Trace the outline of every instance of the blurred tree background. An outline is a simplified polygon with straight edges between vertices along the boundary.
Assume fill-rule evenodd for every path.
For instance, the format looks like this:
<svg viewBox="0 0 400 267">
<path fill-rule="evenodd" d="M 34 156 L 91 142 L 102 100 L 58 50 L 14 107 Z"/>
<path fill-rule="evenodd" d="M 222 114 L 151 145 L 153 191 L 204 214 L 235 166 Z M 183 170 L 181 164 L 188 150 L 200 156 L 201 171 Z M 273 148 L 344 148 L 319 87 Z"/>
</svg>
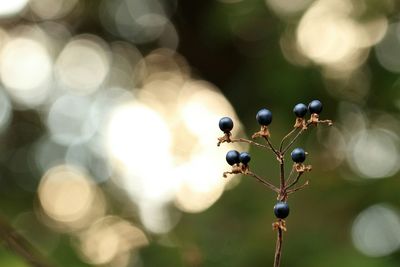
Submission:
<svg viewBox="0 0 400 267">
<path fill-rule="evenodd" d="M 282 266 L 312 267 L 331 266 L 397 267 L 400 263 L 400 200 L 398 196 L 400 160 L 400 21 L 400 6 L 397 0 L 104 0 L 0 0 L 0 195 L 1 221 L 8 223 L 53 266 L 172 267 L 272 266 L 276 235 L 271 228 L 275 196 L 247 177 L 222 178 L 222 172 L 230 169 L 225 160 L 225 152 L 233 148 L 242 151 L 250 149 L 252 170 L 277 184 L 279 169 L 272 153 L 236 144 L 216 146 L 219 117 L 230 116 L 235 120 L 234 136 L 250 136 L 258 128 L 254 115 L 262 106 L 272 110 L 274 118 L 270 128 L 274 145 L 292 128 L 295 119 L 292 110 L 296 103 L 320 99 L 324 105 L 322 117 L 334 120 L 334 127 L 318 127 L 301 136 L 298 144 L 310 152 L 306 163 L 314 165 L 308 177 L 312 185 L 289 199 L 291 209 L 284 241 Z M 22 257 L 7 249 L 3 238 L 0 249 L 0 266 L 13 267 L 30 266 Z"/>
</svg>

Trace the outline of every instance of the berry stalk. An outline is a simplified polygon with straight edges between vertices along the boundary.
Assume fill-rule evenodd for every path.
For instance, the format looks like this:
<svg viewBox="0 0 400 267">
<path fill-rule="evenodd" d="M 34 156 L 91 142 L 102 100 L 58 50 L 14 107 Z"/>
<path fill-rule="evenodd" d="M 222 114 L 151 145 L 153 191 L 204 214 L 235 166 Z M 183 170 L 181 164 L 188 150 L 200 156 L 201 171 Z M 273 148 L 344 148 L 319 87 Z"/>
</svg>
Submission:
<svg viewBox="0 0 400 267">
<path fill-rule="evenodd" d="M 280 265 L 281 257 L 282 253 L 283 235 L 282 229 L 278 228 L 277 233 L 277 239 L 275 252 L 274 261 L 274 267 L 279 267 Z"/>
<path fill-rule="evenodd" d="M 300 136 L 304 132 L 312 125 L 316 126 L 320 124 L 325 124 L 332 125 L 332 121 L 328 120 L 320 120 L 319 115 L 322 111 L 322 103 L 318 100 L 314 100 L 307 106 L 301 103 L 294 107 L 293 112 L 296 116 L 294 127 L 288 134 L 283 137 L 280 143 L 279 149 L 275 149 L 270 140 L 270 132 L 268 128 L 272 121 L 272 112 L 264 108 L 257 112 L 256 119 L 260 126 L 260 130 L 252 135 L 252 139 L 261 138 L 267 141 L 265 145 L 254 141 L 243 138 L 232 138 L 231 131 L 234 125 L 232 120 L 228 117 L 223 117 L 219 122 L 219 127 L 224 134 L 222 137 L 218 138 L 218 146 L 222 143 L 231 143 L 238 142 L 247 143 L 273 152 L 280 165 L 279 186 L 275 186 L 272 182 L 252 172 L 249 165 L 251 158 L 250 154 L 247 152 L 240 153 L 234 150 L 229 151 L 226 155 L 226 160 L 228 164 L 232 166 L 231 171 L 224 172 L 222 176 L 226 178 L 228 174 L 241 174 L 252 177 L 277 194 L 277 203 L 274 207 L 274 213 L 277 221 L 273 223 L 273 229 L 277 231 L 277 236 L 274 259 L 274 267 L 280 267 L 282 254 L 283 236 L 283 232 L 286 231 L 286 223 L 284 219 L 289 215 L 289 205 L 287 204 L 288 196 L 303 189 L 309 184 L 307 180 L 303 185 L 295 187 L 304 173 L 312 170 L 311 166 L 303 164 L 306 159 L 307 153 L 301 148 L 295 148 L 290 155 L 293 162 L 293 166 L 288 178 L 285 177 L 285 154 Z M 284 143 L 293 135 L 295 135 L 285 147 Z M 308 112 L 311 114 L 310 119 L 306 120 L 305 117 Z M 291 178 L 293 173 L 298 173 L 294 180 Z"/>
</svg>

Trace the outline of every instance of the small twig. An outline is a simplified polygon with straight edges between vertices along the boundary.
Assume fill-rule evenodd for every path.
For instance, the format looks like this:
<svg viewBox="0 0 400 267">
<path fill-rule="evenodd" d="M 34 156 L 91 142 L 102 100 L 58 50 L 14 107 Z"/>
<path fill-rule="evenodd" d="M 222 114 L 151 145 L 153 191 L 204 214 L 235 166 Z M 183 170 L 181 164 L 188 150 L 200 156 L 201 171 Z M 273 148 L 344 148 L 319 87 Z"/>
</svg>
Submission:
<svg viewBox="0 0 400 267">
<path fill-rule="evenodd" d="M 229 140 L 233 143 L 238 142 L 242 142 L 247 143 L 260 147 L 268 149 L 272 149 L 270 147 L 253 141 L 243 138 L 238 138 L 236 139 L 231 139 Z"/>
<path fill-rule="evenodd" d="M 279 158 L 280 162 L 280 196 L 278 197 L 282 197 L 284 195 L 285 187 L 285 182 L 284 165 L 284 159 L 281 155 Z"/>
<path fill-rule="evenodd" d="M 269 188 L 275 192 L 278 193 L 281 191 L 275 186 L 264 179 L 256 174 L 250 171 L 246 171 L 248 172 L 242 174 L 246 175 L 251 176 L 255 178 L 260 182 L 262 183 Z"/>
<path fill-rule="evenodd" d="M 298 128 L 295 128 L 287 134 L 281 141 L 279 149 L 280 152 L 282 152 L 283 145 L 285 140 L 290 137 L 293 133 L 295 133 Z"/>
<path fill-rule="evenodd" d="M 309 181 L 306 181 L 303 185 L 298 187 L 294 189 L 289 190 L 288 189 L 287 194 L 291 194 L 297 191 L 303 190 L 305 188 L 309 185 Z"/>
<path fill-rule="evenodd" d="M 53 266 L 46 261 L 32 246 L 24 237 L 17 233 L 15 229 L 4 220 L 0 217 L 0 241 L 6 247 L 22 258 L 30 265 L 34 267 L 49 267 Z"/>
<path fill-rule="evenodd" d="M 303 132 L 304 131 L 306 130 L 302 129 L 297 133 L 297 134 L 290 142 L 285 148 L 282 152 L 282 155 L 284 155 L 287 151 L 293 144 L 297 139 Z"/>
<path fill-rule="evenodd" d="M 299 180 L 303 173 L 304 172 L 300 172 L 300 174 L 299 172 L 295 180 L 287 186 L 286 186 L 285 190 L 286 190 L 294 186 Z"/>
<path fill-rule="evenodd" d="M 266 140 L 269 147 L 275 154 L 279 159 L 281 154 L 273 147 L 273 146 L 268 137 L 264 136 L 265 141 Z"/>
<path fill-rule="evenodd" d="M 328 126 L 332 126 L 333 124 L 332 120 L 319 120 L 318 123 L 321 124 L 328 124 Z"/>
<path fill-rule="evenodd" d="M 290 182 L 295 169 L 296 168 L 292 167 L 289 175 L 287 179 L 286 180 L 286 184 L 288 184 Z"/>
<path fill-rule="evenodd" d="M 279 226 L 277 229 L 277 239 L 275 252 L 274 261 L 274 267 L 279 267 L 280 265 L 281 256 L 282 252 L 283 234 L 283 232 L 281 228 Z"/>
</svg>

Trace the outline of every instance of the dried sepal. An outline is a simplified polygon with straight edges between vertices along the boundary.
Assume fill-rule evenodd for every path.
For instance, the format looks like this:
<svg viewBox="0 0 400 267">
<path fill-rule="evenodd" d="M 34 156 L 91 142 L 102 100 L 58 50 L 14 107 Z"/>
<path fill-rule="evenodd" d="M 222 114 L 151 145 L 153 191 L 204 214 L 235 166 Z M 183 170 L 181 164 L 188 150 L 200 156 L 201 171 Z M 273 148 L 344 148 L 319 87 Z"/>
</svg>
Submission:
<svg viewBox="0 0 400 267">
<path fill-rule="evenodd" d="M 330 120 L 320 120 L 319 115 L 320 114 L 314 113 L 313 113 L 308 121 L 309 124 L 317 125 L 320 124 L 327 124 L 328 126 L 332 126 L 333 124 L 334 123 Z"/>
<path fill-rule="evenodd" d="M 260 129 L 261 130 L 257 132 L 252 135 L 252 139 L 259 138 L 259 137 L 268 138 L 270 137 L 270 133 L 268 127 L 264 125 L 262 125 Z"/>
<path fill-rule="evenodd" d="M 231 135 L 231 132 L 228 132 L 226 133 L 222 136 L 218 138 L 218 141 L 217 146 L 220 146 L 221 143 L 225 143 L 225 142 L 229 143 L 232 142 L 231 137 L 232 133 Z"/>
<path fill-rule="evenodd" d="M 277 221 L 272 224 L 273 231 L 274 230 L 276 230 L 281 229 L 281 230 L 286 232 L 287 231 L 286 224 L 285 220 L 281 219 L 278 219 Z"/>
<path fill-rule="evenodd" d="M 223 177 L 226 178 L 227 178 L 228 173 L 229 174 L 239 174 L 243 173 L 243 169 L 241 165 L 243 164 L 235 164 L 231 166 L 233 167 L 232 168 L 231 171 L 227 171 L 223 173 Z"/>
<path fill-rule="evenodd" d="M 307 122 L 304 118 L 300 118 L 298 117 L 297 116 L 296 121 L 294 125 L 294 128 L 305 130 L 307 129 Z"/>
<path fill-rule="evenodd" d="M 301 173 L 308 172 L 312 170 L 312 165 L 307 165 L 300 163 L 295 163 L 293 167 L 294 169 L 297 173 Z"/>
</svg>

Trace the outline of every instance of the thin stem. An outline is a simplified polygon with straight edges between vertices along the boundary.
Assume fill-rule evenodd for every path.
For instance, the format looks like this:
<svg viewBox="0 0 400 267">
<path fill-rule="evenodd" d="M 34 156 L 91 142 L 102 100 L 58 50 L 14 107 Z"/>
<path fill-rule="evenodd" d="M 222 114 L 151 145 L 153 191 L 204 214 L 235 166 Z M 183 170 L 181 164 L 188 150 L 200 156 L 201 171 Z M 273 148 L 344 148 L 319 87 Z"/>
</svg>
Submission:
<svg viewBox="0 0 400 267">
<path fill-rule="evenodd" d="M 278 158 L 280 158 L 280 154 L 273 146 L 268 137 L 264 137 L 267 142 L 267 143 L 269 147 L 275 154 Z"/>
<path fill-rule="evenodd" d="M 301 134 L 304 130 L 305 129 L 301 129 L 297 134 L 290 142 L 285 148 L 282 152 L 281 154 L 284 155 L 287 151 L 293 144 Z"/>
<path fill-rule="evenodd" d="M 235 139 L 231 139 L 230 141 L 233 143 L 238 142 L 247 143 L 260 147 L 268 149 L 271 149 L 271 147 L 255 142 L 244 138 L 239 138 Z"/>
<path fill-rule="evenodd" d="M 281 155 L 280 160 L 280 194 L 282 194 L 285 188 L 285 182 L 284 165 L 284 159 Z"/>
<path fill-rule="evenodd" d="M 308 128 L 311 124 L 311 122 L 307 122 L 307 123 L 304 128 L 301 129 L 297 134 L 286 147 L 281 153 L 282 155 L 282 157 L 293 144 L 297 139 L 304 131 L 308 129 Z"/>
<path fill-rule="evenodd" d="M 298 128 L 295 128 L 287 134 L 281 141 L 279 149 L 280 152 L 282 152 L 283 145 L 285 140 L 291 136 Z"/>
<path fill-rule="evenodd" d="M 294 172 L 294 168 L 292 167 L 289 175 L 287 179 L 286 180 L 286 184 L 288 184 L 291 180 L 291 178 Z"/>
<path fill-rule="evenodd" d="M 297 184 L 297 183 L 302 175 L 303 173 L 304 172 L 300 172 L 299 174 L 298 172 L 298 175 L 294 181 L 286 187 L 286 190 L 292 187 L 296 184 Z"/>
<path fill-rule="evenodd" d="M 280 265 L 281 258 L 282 252 L 283 234 L 283 232 L 281 228 L 279 226 L 277 229 L 277 239 L 275 252 L 274 263 L 274 267 L 279 267 Z"/>
<path fill-rule="evenodd" d="M 274 262 L 274 267 L 279 267 L 280 265 L 281 258 L 282 252 L 283 234 L 282 230 L 281 223 L 285 223 L 279 219 L 277 230 L 277 238 L 275 251 Z M 286 194 L 285 189 L 285 185 L 284 160 L 283 154 L 279 151 L 278 154 L 278 159 L 280 163 L 280 188 L 278 196 L 278 199 L 284 199 Z"/>
<path fill-rule="evenodd" d="M 294 189 L 289 190 L 288 189 L 287 194 L 291 194 L 298 191 L 305 189 L 309 184 L 309 181 L 306 181 L 304 184 Z"/>
<path fill-rule="evenodd" d="M 279 193 L 279 189 L 275 186 L 264 179 L 256 174 L 250 171 L 245 172 L 247 173 L 243 173 L 246 175 L 251 176 L 255 178 L 260 182 L 272 190 L 277 193 Z"/>
<path fill-rule="evenodd" d="M 44 259 L 32 246 L 25 238 L 17 233 L 15 229 L 10 225 L 2 219 L 0 217 L 0 242 L 6 247 L 22 258 L 30 265 L 34 267 L 48 267 L 52 266 L 44 260 Z"/>
</svg>

